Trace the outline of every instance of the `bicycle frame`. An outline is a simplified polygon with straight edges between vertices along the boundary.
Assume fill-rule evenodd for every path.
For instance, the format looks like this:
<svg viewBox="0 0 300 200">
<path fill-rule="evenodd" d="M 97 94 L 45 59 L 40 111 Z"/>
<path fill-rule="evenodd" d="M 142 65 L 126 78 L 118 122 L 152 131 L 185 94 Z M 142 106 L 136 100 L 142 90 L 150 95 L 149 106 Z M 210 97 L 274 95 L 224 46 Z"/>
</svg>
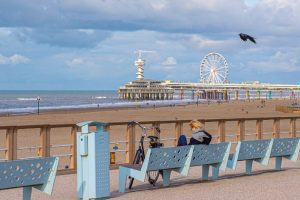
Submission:
<svg viewBox="0 0 300 200">
<path fill-rule="evenodd" d="M 142 151 L 141 152 L 141 156 L 140 154 L 142 160 L 141 161 L 143 162 L 145 158 L 144 142 L 144 137 L 146 137 L 142 135 L 140 140 L 138 150 Z M 139 163 L 134 163 L 137 164 Z M 136 160 L 135 158 L 134 160 Z M 136 155 L 137 157 L 137 154 Z"/>
<path fill-rule="evenodd" d="M 151 130 L 154 128 L 148 128 L 143 126 L 139 123 L 134 121 L 132 121 L 127 124 L 130 125 L 136 124 L 143 130 L 141 138 L 139 142 L 139 146 L 136 152 L 133 162 L 133 164 L 140 164 L 144 162 L 145 156 L 144 142 L 145 136 L 148 136 L 147 131 L 147 130 Z M 154 185 L 159 175 L 158 173 L 155 178 L 155 179 L 150 178 L 150 174 L 148 181 L 153 185 Z M 134 179 L 132 178 L 130 178 L 129 188 L 131 190 Z M 156 131 L 160 132 L 160 130 L 156 128 Z M 161 144 L 160 142 L 159 144 Z"/>
<path fill-rule="evenodd" d="M 133 123 L 138 125 L 142 130 L 142 132 L 143 130 L 142 135 L 139 142 L 139 146 L 137 152 L 140 151 L 141 151 L 141 155 L 140 155 L 142 160 L 141 161 L 143 162 L 145 158 L 144 142 L 145 136 L 147 136 L 148 135 L 146 131 L 149 130 L 151 130 L 151 128 L 148 128 L 143 126 L 137 122 L 133 121 L 128 124 L 133 124 Z M 136 157 L 137 156 L 139 155 L 137 154 L 136 153 L 134 160 L 135 161 L 137 160 Z M 139 163 L 135 163 L 133 164 L 137 164 Z"/>
</svg>

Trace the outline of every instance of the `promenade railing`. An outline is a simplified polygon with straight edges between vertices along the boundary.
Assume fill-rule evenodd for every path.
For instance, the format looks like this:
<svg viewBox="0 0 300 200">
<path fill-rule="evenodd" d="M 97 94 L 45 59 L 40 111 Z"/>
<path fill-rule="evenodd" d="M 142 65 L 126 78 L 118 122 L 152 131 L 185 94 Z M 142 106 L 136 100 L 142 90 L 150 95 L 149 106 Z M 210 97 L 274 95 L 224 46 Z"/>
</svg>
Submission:
<svg viewBox="0 0 300 200">
<path fill-rule="evenodd" d="M 40 125 L 8 126 L 0 126 L 0 160 L 11 160 L 37 157 L 60 156 L 59 174 L 70 173 L 76 173 L 76 134 L 79 129 L 75 124 L 44 124 Z M 300 117 L 291 116 L 289 117 L 232 118 L 198 119 L 205 124 L 205 129 L 213 135 L 213 143 L 231 141 L 233 144 L 239 141 L 247 139 L 258 139 L 288 137 L 295 137 L 300 136 L 300 126 L 296 126 L 300 122 Z M 140 129 L 134 126 L 127 126 L 127 121 L 121 122 L 109 122 L 106 128 L 110 135 L 110 149 L 116 153 L 116 164 L 111 167 L 124 163 L 131 163 L 134 157 L 140 135 Z M 154 121 L 140 121 L 140 123 L 149 126 L 159 126 L 161 129 L 161 141 L 167 146 L 175 146 L 177 143 L 177 138 L 183 133 L 190 137 L 190 133 L 188 125 L 191 119 L 181 120 L 176 120 Z"/>
</svg>

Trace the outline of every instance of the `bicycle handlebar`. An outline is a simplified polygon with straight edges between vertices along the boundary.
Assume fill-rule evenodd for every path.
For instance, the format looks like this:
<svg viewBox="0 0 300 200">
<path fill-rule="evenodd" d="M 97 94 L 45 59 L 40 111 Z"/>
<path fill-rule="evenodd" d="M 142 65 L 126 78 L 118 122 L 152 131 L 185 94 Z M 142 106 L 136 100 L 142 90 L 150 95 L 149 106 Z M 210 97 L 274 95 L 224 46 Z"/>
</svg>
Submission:
<svg viewBox="0 0 300 200">
<path fill-rule="evenodd" d="M 147 130 L 151 130 L 155 128 L 155 129 L 159 134 L 160 132 L 160 128 L 158 127 L 151 127 L 149 128 L 141 125 L 139 122 L 135 121 L 130 121 L 129 123 L 128 121 L 128 126 L 134 125 L 134 124 L 138 125 L 141 129 L 143 129 L 144 134 Z"/>
</svg>

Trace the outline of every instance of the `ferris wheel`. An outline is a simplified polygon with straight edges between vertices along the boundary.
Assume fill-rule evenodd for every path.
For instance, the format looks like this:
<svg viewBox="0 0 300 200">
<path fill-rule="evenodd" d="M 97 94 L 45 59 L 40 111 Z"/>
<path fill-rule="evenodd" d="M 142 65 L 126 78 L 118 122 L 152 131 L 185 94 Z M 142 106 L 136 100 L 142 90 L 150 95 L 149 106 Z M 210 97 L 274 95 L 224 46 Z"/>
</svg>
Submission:
<svg viewBox="0 0 300 200">
<path fill-rule="evenodd" d="M 228 81 L 228 65 L 226 60 L 222 55 L 218 53 L 213 52 L 208 54 L 203 58 L 203 59 L 200 66 L 200 82 L 203 83 L 221 84 L 229 82 Z"/>
</svg>

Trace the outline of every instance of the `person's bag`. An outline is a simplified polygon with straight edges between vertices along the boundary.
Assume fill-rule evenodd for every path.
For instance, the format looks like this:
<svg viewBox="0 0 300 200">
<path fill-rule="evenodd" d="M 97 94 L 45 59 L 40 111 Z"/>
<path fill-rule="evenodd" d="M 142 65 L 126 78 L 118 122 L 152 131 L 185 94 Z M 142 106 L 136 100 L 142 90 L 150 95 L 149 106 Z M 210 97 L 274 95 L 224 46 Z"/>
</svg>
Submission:
<svg viewBox="0 0 300 200">
<path fill-rule="evenodd" d="M 180 138 L 179 136 L 177 146 L 183 146 L 187 145 L 187 140 L 185 135 L 180 135 Z"/>
<path fill-rule="evenodd" d="M 207 133 L 209 132 L 203 131 L 208 137 L 204 137 L 203 140 L 203 144 L 209 145 L 212 139 L 212 138 L 211 134 Z"/>
</svg>

